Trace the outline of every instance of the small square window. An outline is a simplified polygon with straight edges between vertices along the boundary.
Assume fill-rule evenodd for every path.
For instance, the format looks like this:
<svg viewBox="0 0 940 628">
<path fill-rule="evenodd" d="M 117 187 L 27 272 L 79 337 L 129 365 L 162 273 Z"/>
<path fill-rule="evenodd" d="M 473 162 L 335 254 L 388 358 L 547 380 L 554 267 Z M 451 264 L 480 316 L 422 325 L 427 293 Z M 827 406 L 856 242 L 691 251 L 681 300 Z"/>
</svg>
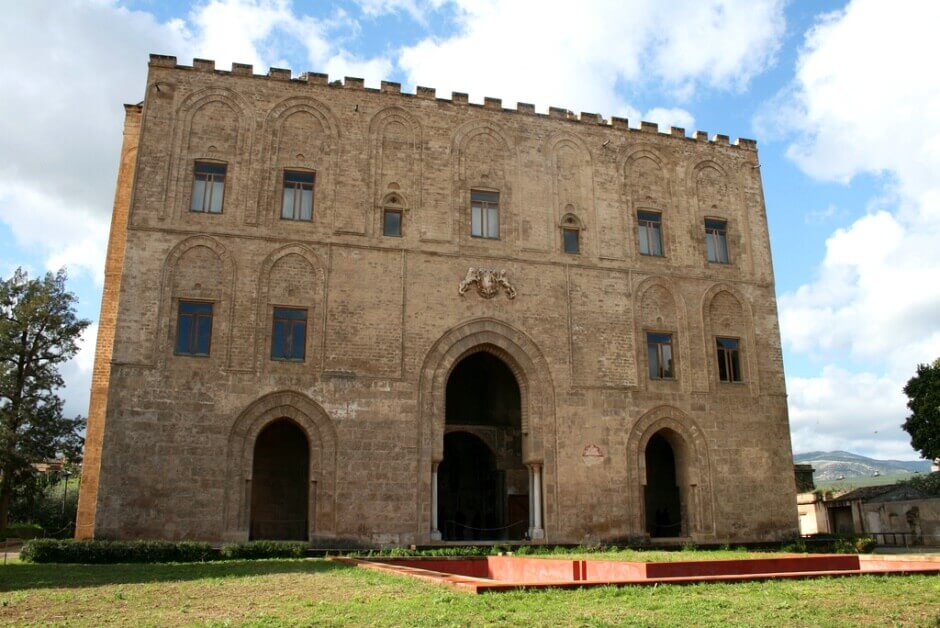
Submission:
<svg viewBox="0 0 940 628">
<path fill-rule="evenodd" d="M 471 190 L 471 236 L 489 239 L 499 239 L 499 193 L 476 190 Z"/>
<path fill-rule="evenodd" d="M 275 307 L 273 314 L 271 356 L 271 360 L 304 361 L 305 357 L 307 310 L 295 308 L 281 308 Z"/>
<path fill-rule="evenodd" d="M 302 172 L 285 170 L 283 177 L 283 189 L 281 218 L 287 220 L 312 221 L 314 182 L 315 175 L 311 172 Z"/>
<path fill-rule="evenodd" d="M 722 382 L 743 382 L 742 377 L 740 359 L 740 344 L 738 339 L 732 338 L 720 338 L 716 338 L 719 379 Z"/>
<path fill-rule="evenodd" d="M 661 229 L 661 214 L 657 212 L 645 211 L 638 211 L 637 216 L 639 248 L 641 254 L 651 256 L 663 256 Z"/>
<path fill-rule="evenodd" d="M 581 232 L 577 229 L 567 228 L 562 228 L 564 252 L 570 254 L 578 254 L 580 251 L 579 236 Z"/>
<path fill-rule="evenodd" d="M 226 164 L 196 161 L 194 167 L 194 176 L 190 211 L 201 213 L 221 213 L 223 204 L 226 170 Z"/>
<path fill-rule="evenodd" d="M 383 213 L 383 236 L 401 237 L 402 233 L 402 211 L 395 209 L 385 209 Z"/>
<path fill-rule="evenodd" d="M 727 242 L 727 222 L 723 220 L 711 219 L 705 219 L 705 223 L 707 254 L 708 261 L 718 263 L 729 264 L 729 256 Z"/>
<path fill-rule="evenodd" d="M 653 380 L 662 380 L 674 378 L 672 334 L 647 332 L 648 361 L 649 377 Z"/>
<path fill-rule="evenodd" d="M 208 356 L 210 352 L 213 312 L 213 303 L 180 301 L 178 307 L 177 333 L 175 351 L 178 355 L 201 356 Z"/>
</svg>

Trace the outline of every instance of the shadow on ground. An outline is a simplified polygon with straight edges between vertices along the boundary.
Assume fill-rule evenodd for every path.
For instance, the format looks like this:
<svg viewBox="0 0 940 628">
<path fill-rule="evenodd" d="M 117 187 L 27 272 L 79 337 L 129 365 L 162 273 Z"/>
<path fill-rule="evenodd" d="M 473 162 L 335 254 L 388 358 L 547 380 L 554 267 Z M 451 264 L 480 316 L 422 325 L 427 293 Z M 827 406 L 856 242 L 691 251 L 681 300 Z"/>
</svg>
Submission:
<svg viewBox="0 0 940 628">
<path fill-rule="evenodd" d="M 223 561 L 200 563 L 124 564 L 83 565 L 79 564 L 39 564 L 17 563 L 0 566 L 0 592 L 45 588 L 79 588 L 109 585 L 253 577 L 278 574 L 314 574 L 352 570 L 355 566 L 319 559 L 285 560 Z"/>
</svg>

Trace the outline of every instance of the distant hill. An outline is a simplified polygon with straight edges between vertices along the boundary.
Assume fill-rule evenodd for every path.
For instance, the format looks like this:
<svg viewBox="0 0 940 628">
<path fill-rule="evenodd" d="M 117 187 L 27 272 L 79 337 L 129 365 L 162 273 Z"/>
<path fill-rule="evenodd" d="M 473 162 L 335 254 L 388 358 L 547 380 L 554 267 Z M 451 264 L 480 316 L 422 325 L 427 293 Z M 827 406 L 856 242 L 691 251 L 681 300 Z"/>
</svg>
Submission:
<svg viewBox="0 0 940 628">
<path fill-rule="evenodd" d="M 907 476 L 917 473 L 925 474 L 930 472 L 931 462 L 923 460 L 915 461 L 881 460 L 874 459 L 844 451 L 833 451 L 829 452 L 811 452 L 794 455 L 794 463 L 810 463 L 815 470 L 814 479 L 817 484 L 838 480 L 842 476 L 847 480 L 858 478 L 867 478 L 881 476 L 892 476 L 901 479 Z"/>
</svg>

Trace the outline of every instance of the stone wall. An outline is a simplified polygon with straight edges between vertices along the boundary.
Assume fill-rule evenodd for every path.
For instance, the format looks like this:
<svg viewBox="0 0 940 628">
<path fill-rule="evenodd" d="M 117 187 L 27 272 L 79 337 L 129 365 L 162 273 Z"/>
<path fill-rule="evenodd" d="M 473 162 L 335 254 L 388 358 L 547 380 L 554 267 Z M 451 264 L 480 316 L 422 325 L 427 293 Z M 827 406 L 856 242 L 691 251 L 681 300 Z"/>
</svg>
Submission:
<svg viewBox="0 0 940 628">
<path fill-rule="evenodd" d="M 224 73 L 205 60 L 179 67 L 173 57 L 152 56 L 143 107 L 128 110 L 128 129 L 141 119 L 135 171 L 122 168 L 109 253 L 77 536 L 238 540 L 248 538 L 253 441 L 268 422 L 287 416 L 301 426 L 310 441 L 311 537 L 388 544 L 425 543 L 432 539 L 433 471 L 442 458 L 446 377 L 461 357 L 482 347 L 504 360 L 518 379 L 522 400 L 522 457 L 539 486 L 547 542 L 644 538 L 645 444 L 655 433 L 667 433 L 676 455 L 686 537 L 702 541 L 757 541 L 794 535 L 797 521 L 782 360 L 765 210 L 754 142 L 670 131 L 551 108 L 544 116 L 525 103 L 506 111 L 495 98 L 475 105 L 460 93 L 441 100 L 427 87 L 405 95 L 395 83 L 367 90 L 357 78 L 330 84 L 325 76 L 273 69 L 264 77 L 239 64 Z M 213 303 L 212 350 L 207 358 L 175 355 L 176 311 L 181 298 Z M 302 363 L 270 360 L 271 318 L 275 305 L 308 308 L 306 358 Z M 195 159 L 226 163 L 225 199 L 220 215 L 189 212 Z M 313 221 L 281 220 L 281 178 L 284 168 L 315 172 Z M 470 191 L 499 192 L 500 239 L 478 239 L 470 234 Z M 647 376 L 646 330 L 673 333 L 676 379 L 652 380 Z M 664 257 L 639 255 L 636 210 L 662 212 Z M 718 379 L 714 337 L 739 338 L 743 381 L 725 384 Z M 706 261 L 704 217 L 727 219 L 730 265 Z M 502 269 L 512 288 L 485 299 L 474 286 L 457 294 L 470 268 Z M 391 202 L 402 211 L 402 237 L 382 236 L 382 210 Z M 580 254 L 563 253 L 561 228 L 570 215 L 580 228 Z"/>
</svg>

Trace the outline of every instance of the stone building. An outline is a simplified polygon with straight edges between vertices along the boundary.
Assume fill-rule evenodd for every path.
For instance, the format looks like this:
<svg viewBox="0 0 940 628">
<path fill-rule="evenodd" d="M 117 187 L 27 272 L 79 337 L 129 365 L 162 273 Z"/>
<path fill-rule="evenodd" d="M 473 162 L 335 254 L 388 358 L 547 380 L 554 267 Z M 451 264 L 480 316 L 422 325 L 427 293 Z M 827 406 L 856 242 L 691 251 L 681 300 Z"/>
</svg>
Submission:
<svg viewBox="0 0 940 628">
<path fill-rule="evenodd" d="M 283 538 L 387 544 L 530 539 L 554 543 L 610 540 L 687 539 L 702 542 L 773 540 L 797 534 L 795 490 L 767 221 L 755 142 L 640 124 L 554 108 L 545 116 L 523 102 L 510 111 L 492 97 L 477 105 L 459 92 L 444 100 L 428 87 L 407 95 L 393 82 L 371 90 L 359 79 L 330 82 L 325 75 L 276 69 L 261 77 L 241 63 L 224 72 L 202 59 L 182 67 L 173 56 L 150 59 L 145 99 L 126 109 L 125 135 L 108 253 L 77 527 L 77 537 L 233 540 Z"/>
</svg>

